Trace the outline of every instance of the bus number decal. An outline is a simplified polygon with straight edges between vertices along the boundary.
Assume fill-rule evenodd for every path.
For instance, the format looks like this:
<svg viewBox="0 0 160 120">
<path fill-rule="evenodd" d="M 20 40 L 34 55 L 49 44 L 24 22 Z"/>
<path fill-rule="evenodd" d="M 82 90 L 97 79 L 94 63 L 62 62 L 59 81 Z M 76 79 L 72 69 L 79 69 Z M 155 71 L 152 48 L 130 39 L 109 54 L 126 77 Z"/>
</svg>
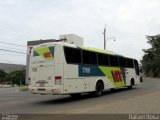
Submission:
<svg viewBox="0 0 160 120">
<path fill-rule="evenodd" d="M 122 74 L 121 70 L 116 70 L 118 71 L 111 71 L 113 77 L 115 82 L 122 82 Z"/>
<path fill-rule="evenodd" d="M 84 67 L 82 69 L 83 73 L 88 73 L 89 75 L 90 71 L 90 68 Z"/>
<path fill-rule="evenodd" d="M 83 76 L 87 77 L 98 76 L 105 76 L 105 74 L 100 70 L 98 66 L 92 65 L 79 65 L 78 67 L 79 71 L 79 76 L 81 77 L 85 77 Z"/>
</svg>

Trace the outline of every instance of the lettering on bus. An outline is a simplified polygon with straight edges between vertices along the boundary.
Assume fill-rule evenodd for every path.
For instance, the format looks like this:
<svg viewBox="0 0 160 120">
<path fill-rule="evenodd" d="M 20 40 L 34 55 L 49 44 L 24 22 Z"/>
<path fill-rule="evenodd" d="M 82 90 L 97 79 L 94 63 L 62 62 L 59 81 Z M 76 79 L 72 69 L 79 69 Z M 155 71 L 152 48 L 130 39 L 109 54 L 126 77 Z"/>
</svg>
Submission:
<svg viewBox="0 0 160 120">
<path fill-rule="evenodd" d="M 113 77 L 115 82 L 122 82 L 122 71 L 120 70 L 113 71 L 115 70 L 111 71 Z"/>
<path fill-rule="evenodd" d="M 88 73 L 89 75 L 90 71 L 90 68 L 84 67 L 82 69 L 83 73 Z"/>
<path fill-rule="evenodd" d="M 51 53 L 50 52 L 46 52 L 42 54 L 45 56 L 43 57 L 47 58 L 51 57 Z"/>
</svg>

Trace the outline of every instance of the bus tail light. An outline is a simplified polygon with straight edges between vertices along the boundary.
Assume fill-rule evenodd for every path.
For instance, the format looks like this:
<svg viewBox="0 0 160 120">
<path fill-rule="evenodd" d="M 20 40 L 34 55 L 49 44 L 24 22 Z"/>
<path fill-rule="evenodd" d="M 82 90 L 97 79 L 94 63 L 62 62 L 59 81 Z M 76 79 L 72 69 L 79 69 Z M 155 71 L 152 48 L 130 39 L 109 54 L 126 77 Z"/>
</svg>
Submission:
<svg viewBox="0 0 160 120">
<path fill-rule="evenodd" d="M 62 83 L 62 77 L 60 76 L 55 76 L 55 84 L 57 85 L 61 85 Z"/>
</svg>

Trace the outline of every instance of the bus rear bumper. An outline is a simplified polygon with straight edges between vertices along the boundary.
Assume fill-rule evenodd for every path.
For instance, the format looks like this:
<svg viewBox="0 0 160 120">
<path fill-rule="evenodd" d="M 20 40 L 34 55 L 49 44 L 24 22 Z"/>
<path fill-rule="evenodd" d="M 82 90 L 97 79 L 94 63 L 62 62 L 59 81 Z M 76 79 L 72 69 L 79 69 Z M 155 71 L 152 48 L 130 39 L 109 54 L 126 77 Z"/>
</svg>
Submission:
<svg viewBox="0 0 160 120">
<path fill-rule="evenodd" d="M 37 87 L 29 86 L 29 91 L 34 94 L 56 94 L 54 95 L 59 94 L 63 94 L 63 92 L 61 88 L 63 88 L 59 86 L 49 87 Z"/>
</svg>

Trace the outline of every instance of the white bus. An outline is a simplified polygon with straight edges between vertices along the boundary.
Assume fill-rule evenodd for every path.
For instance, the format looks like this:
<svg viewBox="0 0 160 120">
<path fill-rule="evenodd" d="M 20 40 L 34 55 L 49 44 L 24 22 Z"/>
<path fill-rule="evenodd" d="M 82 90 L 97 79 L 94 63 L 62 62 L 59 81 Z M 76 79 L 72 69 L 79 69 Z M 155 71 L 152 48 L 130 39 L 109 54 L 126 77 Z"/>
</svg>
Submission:
<svg viewBox="0 0 160 120">
<path fill-rule="evenodd" d="M 123 87 L 127 87 L 131 89 L 135 85 L 140 84 L 139 68 L 137 60 L 118 55 L 110 51 L 100 50 L 99 49 L 83 47 L 71 44 L 60 42 L 52 42 L 50 43 L 44 43 L 33 47 L 31 54 L 30 60 L 29 71 L 29 77 L 30 83 L 29 88 L 31 93 L 44 94 L 69 94 L 72 96 L 78 96 L 82 93 L 91 93 L 97 96 L 101 96 L 104 90 L 111 89 L 115 89 Z"/>
</svg>

